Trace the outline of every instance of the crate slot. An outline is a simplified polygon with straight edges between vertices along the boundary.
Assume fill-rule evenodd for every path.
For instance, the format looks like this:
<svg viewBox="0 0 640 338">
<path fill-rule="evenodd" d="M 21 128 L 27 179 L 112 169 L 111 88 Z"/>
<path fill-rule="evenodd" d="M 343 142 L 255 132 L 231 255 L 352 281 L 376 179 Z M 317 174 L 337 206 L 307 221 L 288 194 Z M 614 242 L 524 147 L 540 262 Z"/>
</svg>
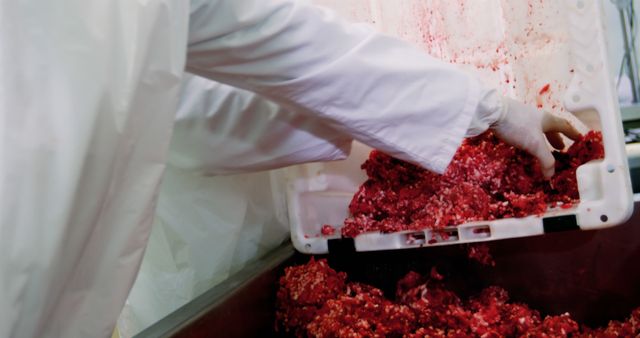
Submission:
<svg viewBox="0 0 640 338">
<path fill-rule="evenodd" d="M 429 231 L 429 238 L 428 244 L 443 243 L 449 243 L 459 241 L 459 236 L 458 229 L 444 229 L 440 230 L 433 230 Z"/>
<path fill-rule="evenodd" d="M 489 225 L 480 225 L 478 226 L 474 226 L 468 227 L 463 230 L 464 232 L 464 236 L 462 236 L 466 239 L 482 239 L 489 238 L 492 236 L 491 229 Z"/>
<path fill-rule="evenodd" d="M 405 235 L 406 244 L 409 245 L 419 245 L 421 246 L 427 244 L 426 235 L 424 232 L 415 232 L 413 233 L 409 233 Z"/>
</svg>

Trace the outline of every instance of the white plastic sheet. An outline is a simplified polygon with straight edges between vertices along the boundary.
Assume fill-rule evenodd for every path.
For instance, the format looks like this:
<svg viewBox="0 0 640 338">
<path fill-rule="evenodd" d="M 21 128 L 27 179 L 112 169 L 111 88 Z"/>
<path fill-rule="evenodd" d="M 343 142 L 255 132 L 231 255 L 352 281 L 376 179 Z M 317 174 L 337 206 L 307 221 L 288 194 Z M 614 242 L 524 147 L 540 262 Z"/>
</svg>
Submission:
<svg viewBox="0 0 640 338">
<path fill-rule="evenodd" d="M 280 171 L 255 172 L 262 169 L 321 160 L 335 160 L 345 158 L 350 150 L 351 139 L 325 126 L 307 115 L 291 112 L 253 93 L 217 83 L 186 73 L 181 88 L 176 122 L 169 153 L 169 164 L 162 187 L 154 224 L 144 260 L 119 322 L 120 334 L 128 337 L 142 330 L 228 277 L 250 260 L 261 256 L 287 238 L 289 228 L 283 190 L 285 184 Z M 226 176 L 211 176 L 215 174 L 251 172 L 255 173 Z"/>
<path fill-rule="evenodd" d="M 166 173 L 161 192 L 156 218 L 142 266 L 119 321 L 119 331 L 125 337 L 129 337 L 154 323 L 243 267 L 246 262 L 264 254 L 288 238 L 288 224 L 282 199 L 284 195 L 280 190 L 284 187 L 279 172 L 266 172 L 228 176 L 206 177 L 170 166 Z"/>
<path fill-rule="evenodd" d="M 0 337 L 104 337 L 110 335 L 125 298 L 135 278 L 150 229 L 157 192 L 164 169 L 166 151 L 170 138 L 177 94 L 185 63 L 186 38 L 188 29 L 188 3 L 168 0 L 141 1 L 123 0 L 66 1 L 1 1 L 0 6 L 0 176 L 2 201 L 0 210 Z"/>
</svg>

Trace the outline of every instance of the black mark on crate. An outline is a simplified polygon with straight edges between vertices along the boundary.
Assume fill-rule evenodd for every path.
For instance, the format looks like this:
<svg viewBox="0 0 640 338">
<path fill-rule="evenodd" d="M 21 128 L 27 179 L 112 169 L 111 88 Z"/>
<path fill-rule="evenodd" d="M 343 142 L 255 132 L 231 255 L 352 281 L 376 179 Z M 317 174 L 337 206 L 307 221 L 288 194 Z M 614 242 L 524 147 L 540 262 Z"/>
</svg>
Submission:
<svg viewBox="0 0 640 338">
<path fill-rule="evenodd" d="M 355 243 L 353 238 L 342 238 L 338 239 L 328 239 L 328 249 L 330 254 L 346 254 L 355 252 Z"/>
<path fill-rule="evenodd" d="M 547 233 L 559 232 L 573 230 L 581 230 L 577 223 L 576 215 L 566 215 L 564 216 L 559 216 L 544 218 L 543 223 L 544 232 Z"/>
</svg>

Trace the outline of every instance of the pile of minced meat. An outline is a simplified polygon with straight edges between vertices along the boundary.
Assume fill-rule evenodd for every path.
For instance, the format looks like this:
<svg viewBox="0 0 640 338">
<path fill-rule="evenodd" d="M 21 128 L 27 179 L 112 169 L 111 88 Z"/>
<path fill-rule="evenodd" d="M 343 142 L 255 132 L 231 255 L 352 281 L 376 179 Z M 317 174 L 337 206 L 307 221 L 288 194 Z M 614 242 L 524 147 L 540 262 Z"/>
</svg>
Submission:
<svg viewBox="0 0 640 338">
<path fill-rule="evenodd" d="M 463 299 L 448 288 L 444 279 L 434 267 L 428 277 L 412 272 L 397 282 L 395 299 L 387 299 L 379 289 L 369 285 L 348 281 L 346 274 L 331 269 L 325 260 L 312 260 L 305 265 L 286 268 L 277 296 L 277 328 L 289 334 L 314 337 L 636 337 L 640 335 L 640 308 L 633 311 L 625 322 L 611 321 L 607 327 L 595 329 L 580 325 L 567 314 L 545 317 L 525 304 L 510 301 L 507 291 L 499 287 L 489 287 L 469 299 Z M 369 177 L 355 195 L 349 207 L 351 214 L 342 229 L 342 235 L 348 237 L 371 231 L 392 232 L 405 230 L 436 229 L 476 220 L 485 220 L 543 214 L 549 207 L 570 207 L 579 200 L 575 169 L 584 163 L 604 157 L 601 133 L 591 131 L 564 152 L 556 152 L 556 173 L 551 180 L 545 180 L 537 162 L 531 155 L 506 144 L 489 132 L 464 142 L 444 175 L 438 175 L 374 150 L 362 167 Z M 481 251 L 474 256 L 490 257 Z"/>
<path fill-rule="evenodd" d="M 569 314 L 554 316 L 543 316 L 525 304 L 510 301 L 507 291 L 495 286 L 486 288 L 473 298 L 463 299 L 447 288 L 444 278 L 434 268 L 428 277 L 412 272 L 398 281 L 394 300 L 385 298 L 381 290 L 369 285 L 349 281 L 345 273 L 336 271 L 329 267 L 326 260 L 316 260 L 312 258 L 306 265 L 288 267 L 280 281 L 280 287 L 277 294 L 277 330 L 300 337 L 606 337 L 637 337 L 640 333 L 640 308 L 634 310 L 625 322 L 611 321 L 606 327 L 594 329 L 581 325 L 572 319 Z"/>
<path fill-rule="evenodd" d="M 378 151 L 373 151 L 362 167 L 369 177 L 354 196 L 349 207 L 351 216 L 346 220 L 342 229 L 342 236 L 353 237 L 366 232 L 395 232 L 405 230 L 437 229 L 477 220 L 486 220 L 544 214 L 549 206 L 568 208 L 579 200 L 575 169 L 584 163 L 605 157 L 601 132 L 590 131 L 564 152 L 553 152 L 556 159 L 556 173 L 549 181 L 544 178 L 537 160 L 529 154 L 503 142 L 490 132 L 465 140 L 444 174 L 439 175 L 407 162 L 396 159 Z"/>
</svg>

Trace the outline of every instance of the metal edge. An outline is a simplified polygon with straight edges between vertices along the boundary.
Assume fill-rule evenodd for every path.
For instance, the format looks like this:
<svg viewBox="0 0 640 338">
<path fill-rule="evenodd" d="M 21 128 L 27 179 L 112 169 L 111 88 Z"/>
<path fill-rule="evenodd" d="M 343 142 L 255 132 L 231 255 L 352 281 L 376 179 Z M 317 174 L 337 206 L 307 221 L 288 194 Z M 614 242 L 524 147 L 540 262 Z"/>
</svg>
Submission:
<svg viewBox="0 0 640 338">
<path fill-rule="evenodd" d="M 232 297 L 235 293 L 261 274 L 274 268 L 293 256 L 295 251 L 290 242 L 286 242 L 272 251 L 266 254 L 261 258 L 250 263 L 241 270 L 224 281 L 210 289 L 149 327 L 134 336 L 134 338 L 159 337 L 171 337 L 198 320 L 212 309 Z"/>
<path fill-rule="evenodd" d="M 622 121 L 624 122 L 638 120 L 640 119 L 640 105 L 636 104 L 630 104 L 632 105 L 621 106 L 620 111 L 621 111 Z"/>
<path fill-rule="evenodd" d="M 640 143 L 630 143 L 625 146 L 628 159 L 629 168 L 631 169 L 640 168 Z"/>
</svg>

